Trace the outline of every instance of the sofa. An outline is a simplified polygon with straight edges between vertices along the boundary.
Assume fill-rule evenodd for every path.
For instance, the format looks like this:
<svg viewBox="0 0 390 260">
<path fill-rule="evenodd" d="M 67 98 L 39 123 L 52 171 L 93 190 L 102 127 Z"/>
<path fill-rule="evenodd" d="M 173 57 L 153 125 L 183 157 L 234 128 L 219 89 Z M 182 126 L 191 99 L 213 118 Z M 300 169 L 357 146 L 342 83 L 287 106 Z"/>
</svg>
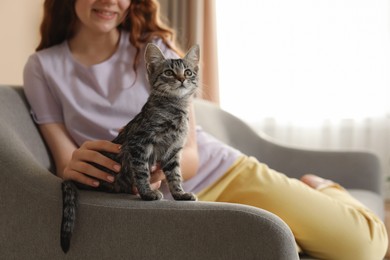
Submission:
<svg viewBox="0 0 390 260">
<path fill-rule="evenodd" d="M 188 259 L 290 259 L 299 259 L 291 230 L 279 217 L 262 209 L 241 205 L 224 203 L 160 201 L 146 202 L 133 195 L 123 194 L 112 194 L 89 191 L 80 191 L 80 200 L 75 229 L 69 252 L 65 255 L 61 250 L 59 237 L 62 209 L 61 180 L 53 174 L 55 169 L 51 156 L 36 126 L 31 118 L 22 87 L 17 86 L 1 85 L 0 90 L 0 173 L 3 184 L 0 190 L 0 250 L 2 259 Z M 365 152 L 310 151 L 286 147 L 276 143 L 258 134 L 242 121 L 209 102 L 199 100 L 195 102 L 197 121 L 207 131 L 216 137 L 249 155 L 255 156 L 273 168 L 294 177 L 300 177 L 303 173 L 312 172 L 332 179 L 340 183 L 350 190 L 353 195 L 383 218 L 383 199 L 381 195 L 381 176 L 379 162 L 375 155 Z"/>
</svg>

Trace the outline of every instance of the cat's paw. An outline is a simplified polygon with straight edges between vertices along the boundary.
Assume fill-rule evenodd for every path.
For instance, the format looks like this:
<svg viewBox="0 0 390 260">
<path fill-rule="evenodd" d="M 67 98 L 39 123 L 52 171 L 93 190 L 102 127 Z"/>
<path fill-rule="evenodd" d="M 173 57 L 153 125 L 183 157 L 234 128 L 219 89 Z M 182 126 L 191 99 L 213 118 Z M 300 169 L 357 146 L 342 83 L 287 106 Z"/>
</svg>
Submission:
<svg viewBox="0 0 390 260">
<path fill-rule="evenodd" d="M 153 190 L 155 191 L 150 191 L 143 193 L 145 194 L 140 194 L 140 195 L 142 199 L 147 201 L 160 200 L 164 197 L 163 196 L 161 192 L 157 190 Z"/>
<path fill-rule="evenodd" d="M 179 193 L 172 194 L 172 195 L 175 200 L 192 201 L 197 201 L 197 197 L 192 193 L 181 192 Z"/>
</svg>

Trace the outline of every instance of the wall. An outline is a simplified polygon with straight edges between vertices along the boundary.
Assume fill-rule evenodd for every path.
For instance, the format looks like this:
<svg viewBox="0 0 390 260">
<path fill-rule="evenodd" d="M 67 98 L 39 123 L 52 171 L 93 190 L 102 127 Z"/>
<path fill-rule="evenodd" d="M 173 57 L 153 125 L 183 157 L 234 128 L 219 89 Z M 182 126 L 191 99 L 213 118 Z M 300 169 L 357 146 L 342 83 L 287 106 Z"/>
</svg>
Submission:
<svg viewBox="0 0 390 260">
<path fill-rule="evenodd" d="M 39 26 L 42 15 L 43 0 L 0 0 L 0 73 L 0 84 L 4 84 L 21 85 L 23 80 L 22 75 L 24 65 L 29 55 L 34 52 L 34 50 L 38 43 L 39 37 Z"/>
</svg>

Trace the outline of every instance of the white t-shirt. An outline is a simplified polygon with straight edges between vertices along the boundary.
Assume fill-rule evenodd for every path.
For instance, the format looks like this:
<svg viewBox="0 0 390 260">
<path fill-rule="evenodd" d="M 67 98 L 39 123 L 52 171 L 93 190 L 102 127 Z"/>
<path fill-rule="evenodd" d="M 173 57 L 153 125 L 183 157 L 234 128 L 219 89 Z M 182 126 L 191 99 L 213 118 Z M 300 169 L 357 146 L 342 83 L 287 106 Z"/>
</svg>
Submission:
<svg viewBox="0 0 390 260">
<path fill-rule="evenodd" d="M 147 99 L 150 92 L 149 85 L 146 78 L 145 65 L 141 57 L 136 75 L 133 69 L 133 61 L 136 50 L 129 42 L 129 36 L 128 32 L 122 32 L 120 42 L 117 50 L 109 59 L 99 64 L 87 67 L 76 61 L 73 57 L 66 41 L 60 44 L 35 53 L 29 57 L 24 69 L 24 89 L 28 100 L 31 106 L 31 112 L 35 122 L 39 124 L 52 123 L 64 123 L 69 133 L 77 144 L 80 145 L 87 140 L 111 140 L 118 134 L 118 130 L 128 123 L 141 109 Z M 199 154 L 199 169 L 196 175 L 183 184 L 186 191 L 198 192 L 211 184 L 224 174 L 240 155 L 240 152 L 222 143 L 203 131 L 200 127 L 197 127 L 197 138 Z M 170 49 L 160 40 L 155 41 L 167 58 L 178 58 L 177 54 Z"/>
</svg>

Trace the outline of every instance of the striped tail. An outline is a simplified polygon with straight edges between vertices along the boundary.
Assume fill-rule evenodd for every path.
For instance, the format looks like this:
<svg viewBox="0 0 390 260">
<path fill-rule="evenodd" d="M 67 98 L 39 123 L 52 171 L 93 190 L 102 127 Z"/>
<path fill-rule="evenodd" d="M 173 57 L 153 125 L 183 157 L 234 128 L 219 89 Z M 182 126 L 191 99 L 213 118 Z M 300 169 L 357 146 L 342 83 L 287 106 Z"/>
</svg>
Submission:
<svg viewBox="0 0 390 260">
<path fill-rule="evenodd" d="M 76 216 L 77 200 L 78 196 L 77 189 L 75 185 L 72 181 L 64 181 L 62 184 L 63 208 L 63 212 L 61 228 L 61 247 L 64 253 L 67 253 L 70 247 L 70 242 L 73 231 Z"/>
</svg>

